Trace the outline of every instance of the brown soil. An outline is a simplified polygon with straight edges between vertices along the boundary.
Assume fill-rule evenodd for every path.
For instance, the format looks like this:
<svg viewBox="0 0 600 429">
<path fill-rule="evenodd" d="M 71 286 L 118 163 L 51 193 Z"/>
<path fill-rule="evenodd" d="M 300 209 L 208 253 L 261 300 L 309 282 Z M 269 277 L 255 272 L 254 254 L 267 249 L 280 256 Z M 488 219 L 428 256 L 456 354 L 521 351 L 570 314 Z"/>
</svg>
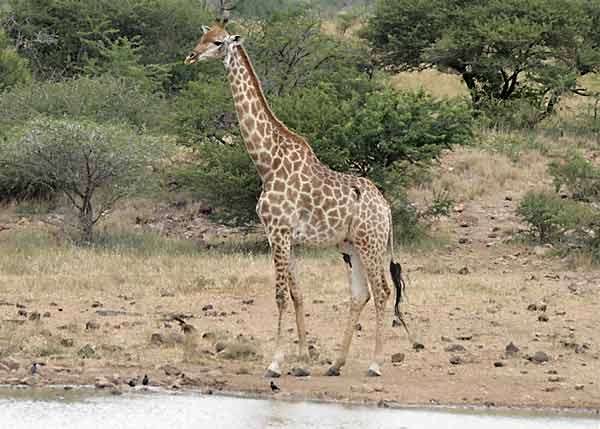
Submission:
<svg viewBox="0 0 600 429">
<path fill-rule="evenodd" d="M 386 364 L 381 378 L 365 376 L 373 347 L 374 311 L 371 303 L 366 307 L 352 345 L 348 364 L 338 378 L 323 376 L 338 347 L 347 314 L 348 296 L 343 260 L 335 252 L 303 255 L 302 280 L 310 342 L 318 354 L 308 365 L 288 358 L 286 370 L 301 366 L 311 370 L 310 378 L 285 375 L 275 381 L 281 390 L 277 397 L 401 403 L 407 405 L 451 404 L 600 409 L 600 331 L 597 324 L 600 307 L 600 271 L 568 270 L 566 261 L 546 255 L 549 249 L 517 244 L 514 239 L 520 225 L 513 212 L 525 189 L 517 188 L 458 206 L 451 216 L 435 226 L 448 239 L 445 244 L 399 256 L 409 276 L 408 301 L 403 307 L 413 337 L 410 341 L 402 328 L 391 328 L 392 310 L 388 310 L 389 327 L 385 334 Z M 68 264 L 89 266 L 90 274 L 79 277 L 75 268 L 56 269 L 57 274 L 7 273 L 0 274 L 0 384 L 105 384 L 126 390 L 128 381 L 148 374 L 151 384 L 179 388 L 195 386 L 208 390 L 271 395 L 269 381 L 262 377 L 273 351 L 276 316 L 271 266 L 267 256 L 240 254 L 226 257 L 207 250 L 207 256 L 164 261 L 157 256 L 134 261 L 124 257 L 112 265 L 99 259 L 87 265 L 85 256 L 67 255 Z M 285 328 L 291 354 L 297 352 L 295 326 L 290 305 Z M 196 329 L 185 336 L 172 315 L 180 315 Z M 531 359 L 537 351 L 546 353 L 549 360 L 540 364 Z M 36 376 L 29 375 L 32 361 L 44 363 Z M 512 355 L 505 351 L 511 341 L 520 350 Z M 391 355 L 403 352 L 404 360 L 392 364 Z M 95 352 L 87 358 L 81 356 L 88 343 Z M 420 351 L 413 347 L 414 341 L 425 346 Z M 6 368 L 17 362 L 18 370 Z"/>
</svg>

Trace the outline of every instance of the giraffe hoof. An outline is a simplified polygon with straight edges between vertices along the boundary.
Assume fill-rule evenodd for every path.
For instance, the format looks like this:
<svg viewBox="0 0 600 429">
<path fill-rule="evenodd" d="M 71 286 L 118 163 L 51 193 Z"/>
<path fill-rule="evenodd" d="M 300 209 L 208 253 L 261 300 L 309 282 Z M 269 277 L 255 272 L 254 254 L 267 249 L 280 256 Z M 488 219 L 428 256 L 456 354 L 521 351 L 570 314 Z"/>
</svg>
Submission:
<svg viewBox="0 0 600 429">
<path fill-rule="evenodd" d="M 328 376 L 340 376 L 340 369 L 334 366 L 331 366 L 327 371 L 325 375 Z"/>
<path fill-rule="evenodd" d="M 267 370 L 264 375 L 264 378 L 279 378 L 281 375 L 281 373 L 276 372 L 271 369 L 267 369 Z"/>
<path fill-rule="evenodd" d="M 377 377 L 381 376 L 381 373 L 373 369 L 369 369 L 367 373 L 367 376 L 370 377 Z"/>
</svg>

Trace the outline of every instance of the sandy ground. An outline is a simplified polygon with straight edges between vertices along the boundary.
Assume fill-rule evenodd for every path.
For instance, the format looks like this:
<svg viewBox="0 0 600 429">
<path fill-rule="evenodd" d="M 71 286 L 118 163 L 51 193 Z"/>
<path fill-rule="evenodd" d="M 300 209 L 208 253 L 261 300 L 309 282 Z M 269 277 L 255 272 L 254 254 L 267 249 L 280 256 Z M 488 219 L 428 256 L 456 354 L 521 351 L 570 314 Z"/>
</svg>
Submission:
<svg viewBox="0 0 600 429">
<path fill-rule="evenodd" d="M 274 381 L 282 390 L 274 396 L 293 399 L 318 399 L 411 405 L 443 404 L 530 407 L 557 407 L 600 410 L 600 272 L 596 269 L 574 269 L 555 256 L 547 255 L 549 249 L 519 244 L 514 235 L 521 225 L 513 212 L 524 190 L 514 185 L 511 191 L 457 204 L 450 217 L 435 224 L 436 234 L 447 238 L 427 249 L 397 252 L 408 274 L 408 302 L 402 305 L 413 338 L 409 339 L 402 328 L 392 328 L 392 299 L 388 307 L 388 327 L 385 333 L 386 362 L 381 378 L 365 376 L 374 345 L 374 308 L 370 302 L 362 314 L 346 366 L 338 378 L 323 375 L 336 354 L 347 315 L 349 294 L 345 269 L 338 252 L 306 253 L 300 257 L 301 285 L 304 295 L 308 334 L 313 360 L 307 364 L 294 360 L 296 335 L 291 304 L 285 322 L 289 354 L 285 370 L 302 367 L 312 374 L 307 377 L 285 375 Z M 151 384 L 171 388 L 198 387 L 205 391 L 240 392 L 255 395 L 274 395 L 263 375 L 273 353 L 276 316 L 271 263 L 267 254 L 202 252 L 194 255 L 152 255 L 91 251 L 61 247 L 37 251 L 32 245 L 23 251 L 15 242 L 31 226 L 15 224 L 0 233 L 0 384 L 93 384 L 116 391 L 127 389 L 129 383 L 139 385 L 146 373 Z M 195 330 L 185 335 L 173 316 L 183 317 Z M 37 375 L 31 375 L 32 362 L 41 362 Z"/>
</svg>

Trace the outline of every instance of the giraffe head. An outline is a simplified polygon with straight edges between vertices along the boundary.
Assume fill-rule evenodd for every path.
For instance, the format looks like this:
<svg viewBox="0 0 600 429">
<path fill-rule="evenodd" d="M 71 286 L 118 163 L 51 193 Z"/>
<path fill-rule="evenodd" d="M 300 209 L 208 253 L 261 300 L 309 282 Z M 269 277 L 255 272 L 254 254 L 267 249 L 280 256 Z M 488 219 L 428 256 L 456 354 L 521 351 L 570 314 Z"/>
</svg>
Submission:
<svg viewBox="0 0 600 429">
<path fill-rule="evenodd" d="M 225 59 L 230 49 L 241 42 L 241 37 L 238 35 L 232 35 L 225 29 L 226 19 L 222 20 L 218 20 L 210 27 L 202 26 L 203 34 L 194 49 L 186 58 L 184 62 L 189 65 L 194 64 L 199 61 L 210 59 Z"/>
</svg>

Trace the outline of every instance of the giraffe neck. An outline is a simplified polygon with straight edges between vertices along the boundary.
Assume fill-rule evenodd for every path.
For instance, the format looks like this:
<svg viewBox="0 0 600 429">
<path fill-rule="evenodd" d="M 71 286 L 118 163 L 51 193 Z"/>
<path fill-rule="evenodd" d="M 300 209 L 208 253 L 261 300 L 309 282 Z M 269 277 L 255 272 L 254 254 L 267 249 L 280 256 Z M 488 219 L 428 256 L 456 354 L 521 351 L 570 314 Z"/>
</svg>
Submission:
<svg viewBox="0 0 600 429">
<path fill-rule="evenodd" d="M 263 182 L 269 179 L 285 154 L 285 149 L 280 143 L 283 137 L 296 142 L 305 158 L 316 159 L 313 151 L 303 138 L 292 132 L 277 118 L 271 110 L 262 90 L 260 82 L 245 50 L 242 45 L 233 47 L 225 62 L 241 132 L 246 148 L 256 167 L 257 171 Z"/>
</svg>

